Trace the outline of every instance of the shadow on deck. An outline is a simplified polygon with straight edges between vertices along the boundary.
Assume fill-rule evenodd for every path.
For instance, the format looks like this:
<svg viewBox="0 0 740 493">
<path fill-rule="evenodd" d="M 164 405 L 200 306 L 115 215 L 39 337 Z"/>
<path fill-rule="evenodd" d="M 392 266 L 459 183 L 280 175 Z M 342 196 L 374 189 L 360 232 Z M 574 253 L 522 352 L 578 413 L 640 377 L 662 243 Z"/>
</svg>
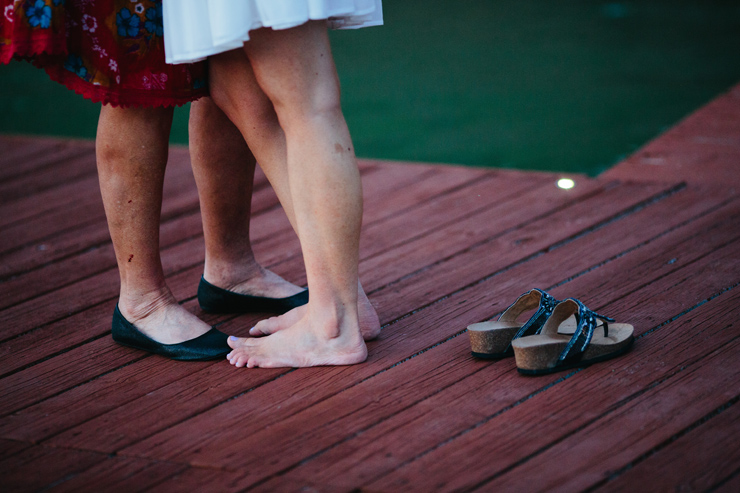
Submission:
<svg viewBox="0 0 740 493">
<path fill-rule="evenodd" d="M 235 370 L 225 362 L 177 363 L 114 344 L 108 332 L 118 289 L 118 275 L 99 194 L 92 143 L 17 137 L 0 137 L 0 470 L 4 491 L 38 490 L 277 491 L 521 490 L 740 489 L 740 330 L 739 172 L 740 150 L 740 85 L 595 180 L 575 175 L 576 188 L 561 191 L 553 174 L 363 161 L 362 170 L 366 201 L 361 253 L 361 278 L 385 326 L 365 364 L 339 368 Z M 491 363 L 471 358 L 465 326 L 496 316 L 518 296 L 534 286 L 549 290 L 557 297 L 577 296 L 592 308 L 636 326 L 635 350 L 618 359 L 585 369 L 536 378 L 519 376 L 511 359 Z M 163 213 L 162 256 L 171 289 L 188 309 L 225 332 L 243 335 L 259 316 L 214 316 L 202 313 L 194 299 L 204 253 L 197 197 L 186 149 L 172 149 Z M 253 240 L 258 260 L 292 281 L 305 282 L 298 244 L 265 178 L 259 175 L 254 200 Z"/>
</svg>

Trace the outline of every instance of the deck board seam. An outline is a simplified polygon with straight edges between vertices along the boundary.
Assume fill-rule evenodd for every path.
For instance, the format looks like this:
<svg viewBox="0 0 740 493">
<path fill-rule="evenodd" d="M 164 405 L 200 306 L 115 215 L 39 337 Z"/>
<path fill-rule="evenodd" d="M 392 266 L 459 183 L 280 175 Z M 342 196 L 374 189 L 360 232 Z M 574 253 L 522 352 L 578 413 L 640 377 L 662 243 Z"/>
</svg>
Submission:
<svg viewBox="0 0 740 493">
<path fill-rule="evenodd" d="M 471 288 L 486 282 L 493 278 L 543 255 L 552 251 L 551 245 L 543 247 L 538 250 L 487 275 L 437 299 L 419 307 L 408 313 L 400 316 L 383 327 L 392 325 L 399 322 L 404 319 Z M 627 212 L 633 209 L 641 210 L 643 204 L 647 204 L 651 205 L 671 196 L 661 193 L 623 211 Z M 618 214 L 619 219 L 611 218 L 607 218 L 584 230 L 589 230 L 588 234 L 602 228 L 600 226 L 603 222 L 605 226 L 629 216 L 625 214 Z M 400 281 L 394 281 L 371 291 L 367 294 L 372 294 L 380 290 L 399 282 Z M 580 232 L 569 237 L 567 244 L 579 238 L 583 237 Z M 595 265 L 590 269 L 593 270 L 607 264 L 609 260 Z M 545 289 L 552 289 L 563 284 L 569 280 L 566 280 Z M 491 238 L 477 244 L 479 246 L 491 241 L 496 238 Z M 446 259 L 447 260 L 464 252 L 460 251 Z M 559 241 L 555 243 L 561 246 L 567 243 L 563 241 Z M 417 273 L 427 270 L 430 266 L 418 270 Z M 519 225 L 510 229 L 514 231 L 523 225 Z M 688 224 L 694 220 L 693 218 L 685 223 Z M 441 259 L 438 263 L 445 261 L 445 259 Z M 660 200 L 652 200 L 657 197 Z M 412 275 L 407 275 L 406 279 Z M 474 248 L 470 247 L 467 251 Z M 702 216 L 696 216 L 697 219 Z"/>
<path fill-rule="evenodd" d="M 13 375 L 14 374 L 32 367 L 58 356 L 100 339 L 107 336 L 107 333 L 103 333 L 89 338 L 51 354 L 49 354 L 39 359 L 27 364 L 9 371 L 0 375 L 0 380 Z M 39 329 L 33 329 L 31 332 Z M 30 334 L 27 331 L 25 335 Z"/>
<path fill-rule="evenodd" d="M 564 204 L 553 209 L 549 209 L 540 215 L 534 216 L 501 231 L 474 244 L 453 253 L 434 262 L 376 288 L 368 292 L 369 295 L 373 294 L 418 275 L 436 266 L 446 262 L 457 256 L 470 252 L 485 245 L 490 243 L 503 236 L 568 208 L 585 200 L 587 200 L 606 191 L 606 187 L 599 187 L 599 188 L 581 197 L 577 201 L 564 203 Z M 515 262 L 491 275 L 492 276 L 530 260 L 546 250 L 543 248 L 536 252 Z M 485 281 L 485 278 L 473 282 L 452 293 L 448 294 L 444 298 Z M 421 309 L 434 303 L 437 301 L 428 303 L 419 309 Z"/>
<path fill-rule="evenodd" d="M 680 438 L 684 436 L 730 408 L 740 400 L 740 395 L 738 395 L 711 411 L 688 426 L 636 458 L 607 477 L 596 483 L 583 491 L 589 493 L 594 491 L 608 483 L 616 479 L 645 460 L 659 452 Z"/>
<path fill-rule="evenodd" d="M 490 204 L 486 204 L 479 208 L 470 210 L 465 214 L 438 225 L 433 229 L 428 230 L 406 239 L 401 242 L 388 246 L 386 249 L 375 252 L 365 257 L 360 261 L 367 261 L 384 254 L 399 247 L 419 240 L 425 237 L 433 234 L 441 229 L 482 213 L 491 208 Z M 537 189 L 545 186 L 545 182 L 539 183 L 534 183 L 529 187 L 507 196 L 496 204 L 502 204 L 511 202 L 517 199 L 517 194 L 532 192 Z M 480 177 L 466 184 L 466 188 L 475 182 L 481 182 Z M 464 253 L 464 250 L 454 254 Z M 505 234 L 508 230 L 501 232 Z M 438 195 L 435 199 L 440 198 Z M 495 175 L 492 179 L 496 179 Z M 402 278 L 397 281 L 404 280 Z M 409 209 L 417 208 L 415 207 Z"/>
<path fill-rule="evenodd" d="M 562 247 L 584 236 L 625 218 L 650 206 L 686 189 L 687 187 L 686 182 L 679 182 L 669 189 L 636 205 L 629 209 L 616 214 L 611 217 L 606 219 L 601 223 L 595 225 L 590 228 L 572 236 L 552 246 L 549 251 L 553 251 Z"/>
<path fill-rule="evenodd" d="M 75 389 L 99 379 L 107 375 L 152 356 L 151 354 L 144 354 L 128 362 L 106 371 L 82 382 L 75 384 L 70 387 L 51 394 L 37 401 L 22 406 L 22 407 L 13 409 L 12 411 L 0 413 L 0 417 L 8 416 L 28 408 L 32 406 L 45 401 L 51 399 L 64 393 Z"/>
<path fill-rule="evenodd" d="M 484 486 L 494 480 L 505 475 L 534 458 L 566 440 L 598 421 L 633 401 L 646 393 L 687 370 L 719 351 L 721 351 L 731 343 L 740 340 L 740 335 L 728 341 L 725 345 L 707 354 L 702 354 L 688 365 L 683 365 L 660 379 L 633 393 L 608 407 L 603 413 L 588 420 L 569 432 L 550 442 L 524 457 L 504 468 L 498 471 L 494 474 L 465 489 L 466 492 L 474 491 Z M 584 491 L 592 491 L 588 489 Z"/>
<path fill-rule="evenodd" d="M 45 187 L 34 190 L 33 193 L 45 192 L 61 186 L 68 185 L 89 177 L 97 173 L 97 169 L 93 167 L 89 170 L 83 169 L 80 174 L 68 178 L 67 180 L 54 183 Z M 32 170 L 26 173 L 25 177 L 40 171 L 49 171 L 48 168 L 61 164 L 70 159 L 79 159 L 90 153 L 86 151 L 75 155 L 74 158 L 63 158 L 48 165 L 45 165 L 41 168 Z M 0 181 L 0 187 L 5 187 L 12 186 L 14 181 L 18 181 L 24 174 L 19 174 L 8 180 L 4 180 Z M 23 195 L 18 197 L 14 197 L 9 200 L 0 202 L 0 206 L 8 205 L 17 200 L 25 198 Z"/>
<path fill-rule="evenodd" d="M 716 483 L 706 490 L 707 493 L 711 493 L 719 490 L 723 486 L 736 478 L 740 475 L 740 467 L 739 467 L 725 478 Z"/>
<path fill-rule="evenodd" d="M 611 304 L 638 291 L 670 275 L 696 263 L 715 253 L 716 252 L 705 252 L 685 264 L 684 264 L 677 268 L 662 274 L 648 282 L 639 285 L 632 289 L 633 290 L 626 291 L 620 296 L 610 301 Z M 717 250 L 724 248 L 736 242 L 740 237 L 740 233 L 739 235 L 726 242 L 717 245 Z M 733 289 L 737 284 L 728 287 L 728 289 Z M 604 306 L 597 306 L 596 309 L 602 309 Z M 702 304 L 706 302 L 705 300 Z"/>
<path fill-rule="evenodd" d="M 706 210 L 701 212 L 694 216 L 666 230 L 655 236 L 641 242 L 636 245 L 608 258 L 602 262 L 596 264 L 588 269 L 582 270 L 548 289 L 553 289 L 578 278 L 612 261 L 616 260 L 665 236 L 675 231 L 688 225 L 693 222 L 709 215 L 728 205 L 738 198 L 733 196 Z"/>
<path fill-rule="evenodd" d="M 393 414 L 369 424 L 357 430 L 351 434 L 341 439 L 278 471 L 250 485 L 247 489 L 251 489 L 267 482 L 274 478 L 285 474 L 296 468 L 353 439 L 365 432 L 393 418 L 395 415 L 413 407 L 426 400 L 458 384 L 462 381 L 486 369 L 482 367 L 467 375 L 461 380 L 452 382 L 439 388 L 433 392 L 399 409 Z M 416 354 L 382 371 L 384 372 L 418 355 Z M 424 350 L 425 352 L 445 342 L 458 336 L 458 334 L 444 341 Z M 329 425 L 334 422 L 346 418 L 346 415 L 324 424 L 324 426 Z M 358 385 L 367 380 L 376 376 L 376 374 L 357 383 Z M 399 427 L 404 426 L 401 423 Z"/>
</svg>

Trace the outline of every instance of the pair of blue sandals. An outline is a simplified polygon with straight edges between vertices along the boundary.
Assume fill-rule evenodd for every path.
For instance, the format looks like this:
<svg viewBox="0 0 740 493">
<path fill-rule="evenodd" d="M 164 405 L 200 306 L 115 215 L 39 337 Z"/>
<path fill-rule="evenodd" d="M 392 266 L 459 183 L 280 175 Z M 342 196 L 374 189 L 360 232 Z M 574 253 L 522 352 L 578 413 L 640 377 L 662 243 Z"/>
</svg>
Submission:
<svg viewBox="0 0 740 493">
<path fill-rule="evenodd" d="M 634 327 L 629 324 L 615 323 L 613 319 L 589 310 L 579 299 L 571 298 L 560 301 L 540 289 L 533 289 L 518 298 L 496 321 L 486 321 L 467 326 L 473 356 L 480 358 L 497 359 L 514 356 L 518 371 L 526 375 L 543 375 L 578 367 L 583 367 L 619 356 L 629 351 L 634 341 Z M 525 322 L 516 322 L 521 315 L 534 309 L 534 314 Z"/>
<path fill-rule="evenodd" d="M 180 361 L 206 361 L 222 358 L 232 350 L 227 343 L 227 335 L 215 328 L 196 338 L 177 344 L 162 344 L 148 337 L 127 320 L 116 305 L 112 323 L 112 336 L 114 341 L 122 345 L 142 350 Z M 308 289 L 289 297 L 283 298 L 273 298 L 245 295 L 226 290 L 213 285 L 201 277 L 198 292 L 198 300 L 201 307 L 206 312 L 223 314 L 246 313 L 284 313 L 308 302 Z"/>
</svg>

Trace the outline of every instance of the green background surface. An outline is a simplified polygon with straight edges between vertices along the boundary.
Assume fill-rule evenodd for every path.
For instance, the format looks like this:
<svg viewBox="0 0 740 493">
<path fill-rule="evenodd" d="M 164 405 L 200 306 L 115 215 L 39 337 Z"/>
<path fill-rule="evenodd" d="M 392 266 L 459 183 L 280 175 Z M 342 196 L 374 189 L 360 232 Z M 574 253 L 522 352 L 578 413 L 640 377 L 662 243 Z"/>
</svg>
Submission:
<svg viewBox="0 0 740 493">
<path fill-rule="evenodd" d="M 385 27 L 332 32 L 333 47 L 343 87 L 343 105 L 359 157 L 595 173 L 599 173 L 740 80 L 740 1 L 643 0 L 622 2 L 521 0 L 385 0 Z M 49 80 L 43 72 L 19 61 L 0 67 L 0 133 L 53 135 L 94 138 L 99 107 Z M 177 110 L 171 141 L 175 143 L 187 143 L 187 106 Z"/>
</svg>

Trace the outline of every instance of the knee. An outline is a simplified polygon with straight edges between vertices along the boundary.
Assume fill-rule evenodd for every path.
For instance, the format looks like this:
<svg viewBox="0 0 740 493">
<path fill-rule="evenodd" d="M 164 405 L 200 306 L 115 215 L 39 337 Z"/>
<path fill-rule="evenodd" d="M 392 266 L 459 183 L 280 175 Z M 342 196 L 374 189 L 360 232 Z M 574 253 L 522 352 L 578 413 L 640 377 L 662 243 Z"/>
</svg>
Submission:
<svg viewBox="0 0 740 493">
<path fill-rule="evenodd" d="M 325 119 L 334 119 L 342 115 L 339 87 L 338 83 L 322 84 L 304 91 L 297 91 L 282 95 L 275 95 L 273 99 L 274 107 L 279 117 L 281 122 L 287 122 L 297 118 L 302 120 Z"/>
<path fill-rule="evenodd" d="M 99 167 L 103 165 L 110 165 L 123 162 L 145 162 L 162 161 L 166 164 L 168 140 L 172 119 L 172 108 L 115 108 L 108 106 L 103 106 L 99 117 L 96 141 L 96 153 Z"/>
</svg>

